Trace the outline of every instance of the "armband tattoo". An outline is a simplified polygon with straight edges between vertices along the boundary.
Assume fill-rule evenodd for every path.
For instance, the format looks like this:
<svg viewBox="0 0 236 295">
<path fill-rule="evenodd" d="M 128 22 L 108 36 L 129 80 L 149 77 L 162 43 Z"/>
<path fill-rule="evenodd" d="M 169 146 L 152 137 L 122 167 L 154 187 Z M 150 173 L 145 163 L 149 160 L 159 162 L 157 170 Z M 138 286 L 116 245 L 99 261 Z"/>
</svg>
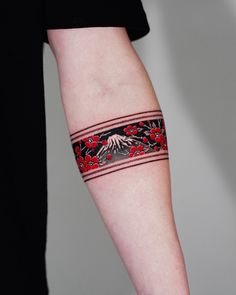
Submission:
<svg viewBox="0 0 236 295">
<path fill-rule="evenodd" d="M 161 110 L 151 110 L 115 118 L 99 123 L 70 134 L 73 150 L 78 167 L 85 182 L 98 177 L 118 171 L 122 169 L 156 161 L 168 159 L 168 148 L 165 124 Z"/>
</svg>

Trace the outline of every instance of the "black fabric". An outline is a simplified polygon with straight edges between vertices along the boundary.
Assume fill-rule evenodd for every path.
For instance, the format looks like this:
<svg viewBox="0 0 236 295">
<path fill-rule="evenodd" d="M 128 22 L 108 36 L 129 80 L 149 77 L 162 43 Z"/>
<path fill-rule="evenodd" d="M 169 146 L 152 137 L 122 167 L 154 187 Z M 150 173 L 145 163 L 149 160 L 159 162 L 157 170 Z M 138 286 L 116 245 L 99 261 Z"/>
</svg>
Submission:
<svg viewBox="0 0 236 295">
<path fill-rule="evenodd" d="M 145 11 L 142 2 L 139 0 L 100 0 L 86 1 L 74 0 L 62 1 L 52 0 L 48 1 L 44 0 L 43 17 L 44 29 L 43 35 L 44 41 L 48 43 L 48 37 L 47 39 L 46 29 L 69 28 L 89 27 L 98 26 L 119 26 L 126 27 L 129 37 L 131 41 L 137 40 L 147 34 L 150 30 Z"/>
<path fill-rule="evenodd" d="M 47 166 L 45 104 L 43 66 L 43 53 L 44 43 L 48 42 L 47 35 L 47 29 L 87 27 L 92 26 L 125 26 L 131 40 L 136 40 L 148 33 L 150 29 L 140 0 L 116 1 L 90 1 L 68 0 L 64 1 L 52 0 L 25 0 L 23 1 L 9 1 L 2 5 L 2 15 L 0 19 L 2 40 L 0 49 L 2 78 L 0 86 L 1 94 L 1 163 L 0 167 L 1 221 L 1 244 L 3 249 L 1 253 L 1 288 L 7 295 L 48 295 L 49 291 L 46 273 L 47 211 Z"/>
</svg>

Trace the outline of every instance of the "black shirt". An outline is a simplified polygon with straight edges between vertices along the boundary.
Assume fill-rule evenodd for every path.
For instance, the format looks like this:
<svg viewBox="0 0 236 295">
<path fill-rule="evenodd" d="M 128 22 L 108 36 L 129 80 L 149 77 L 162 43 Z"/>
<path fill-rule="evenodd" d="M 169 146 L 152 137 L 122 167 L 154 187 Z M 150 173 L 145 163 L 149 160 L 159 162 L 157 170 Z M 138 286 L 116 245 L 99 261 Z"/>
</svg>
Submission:
<svg viewBox="0 0 236 295">
<path fill-rule="evenodd" d="M 1 178 L 1 210 L 2 238 L 1 243 L 3 247 L 1 263 L 1 267 L 3 274 L 1 278 L 1 288 L 5 294 L 44 295 L 49 294 L 47 281 L 45 260 L 47 229 L 47 172 L 46 149 L 46 134 L 43 71 L 43 55 L 44 43 L 48 43 L 47 34 L 47 29 L 88 27 L 99 26 L 122 26 L 126 28 L 131 41 L 137 40 L 147 34 L 150 29 L 143 6 L 140 0 L 94 0 L 90 1 L 70 0 L 26 0 L 22 1 L 8 1 L 2 9 L 1 24 L 1 68 L 2 72 L 1 89 L 1 133 L 2 159 L 0 168 Z"/>
</svg>

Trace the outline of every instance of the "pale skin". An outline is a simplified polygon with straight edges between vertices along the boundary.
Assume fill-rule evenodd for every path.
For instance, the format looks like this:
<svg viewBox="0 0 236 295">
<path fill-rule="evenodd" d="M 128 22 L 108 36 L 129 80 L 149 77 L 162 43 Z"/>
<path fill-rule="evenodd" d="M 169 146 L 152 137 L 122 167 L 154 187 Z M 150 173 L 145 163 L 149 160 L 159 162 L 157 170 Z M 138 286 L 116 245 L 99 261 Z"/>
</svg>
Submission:
<svg viewBox="0 0 236 295">
<path fill-rule="evenodd" d="M 172 205 L 169 159 L 166 159 L 125 169 L 90 180 L 86 184 L 121 258 L 138 295 L 190 295 L 184 258 L 177 232 Z M 57 62 L 62 102 L 65 113 L 68 129 L 70 134 L 91 125 L 124 115 L 161 108 L 147 72 L 143 64 L 131 43 L 124 27 L 94 27 L 90 28 L 58 29 L 48 30 L 49 43 Z"/>
</svg>

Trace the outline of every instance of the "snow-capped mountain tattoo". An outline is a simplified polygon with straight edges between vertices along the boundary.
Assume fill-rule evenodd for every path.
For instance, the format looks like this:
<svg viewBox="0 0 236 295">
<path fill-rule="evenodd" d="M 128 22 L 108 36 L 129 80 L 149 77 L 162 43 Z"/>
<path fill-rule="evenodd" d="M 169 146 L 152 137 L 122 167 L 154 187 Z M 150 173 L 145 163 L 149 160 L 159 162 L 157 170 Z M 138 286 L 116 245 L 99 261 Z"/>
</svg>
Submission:
<svg viewBox="0 0 236 295">
<path fill-rule="evenodd" d="M 78 167 L 85 181 L 126 168 L 154 161 L 168 159 L 168 149 L 167 138 L 164 121 L 161 110 L 153 110 L 129 115 L 102 122 L 71 134 L 72 147 Z"/>
</svg>

